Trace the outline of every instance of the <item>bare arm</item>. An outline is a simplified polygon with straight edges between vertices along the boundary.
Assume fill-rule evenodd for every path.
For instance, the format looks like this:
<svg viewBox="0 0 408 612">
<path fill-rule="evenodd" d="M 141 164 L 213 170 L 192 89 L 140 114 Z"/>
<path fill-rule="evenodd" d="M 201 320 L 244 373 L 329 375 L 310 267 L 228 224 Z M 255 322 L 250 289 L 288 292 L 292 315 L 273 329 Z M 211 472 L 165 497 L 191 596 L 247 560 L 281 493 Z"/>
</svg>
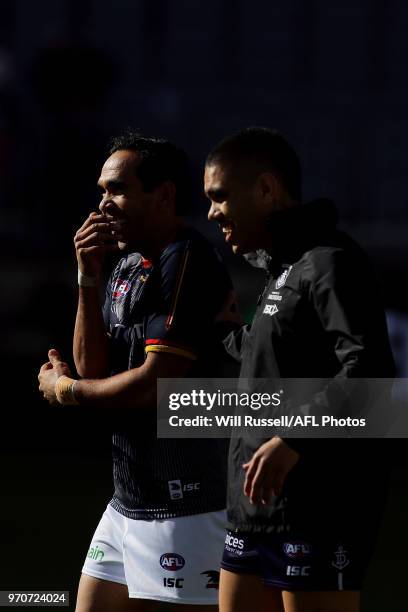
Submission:
<svg viewBox="0 0 408 612">
<path fill-rule="evenodd" d="M 79 375 L 84 378 L 100 378 L 108 375 L 108 341 L 105 330 L 102 314 L 102 310 L 98 288 L 90 287 L 79 287 L 78 305 L 76 317 L 73 344 L 73 355 L 76 368 Z"/>
<path fill-rule="evenodd" d="M 185 376 L 191 366 L 192 361 L 187 358 L 172 354 L 160 353 L 148 353 L 145 361 L 142 366 L 121 373 L 111 377 L 100 380 L 80 380 L 75 385 L 75 397 L 80 404 L 96 405 L 101 407 L 118 406 L 124 408 L 155 407 L 157 398 L 157 378 L 176 378 Z"/>
<path fill-rule="evenodd" d="M 101 378 L 108 375 L 108 341 L 105 330 L 99 293 L 99 287 L 79 287 L 78 305 L 75 326 L 73 344 L 73 353 L 76 369 L 81 377 L 92 378 Z M 98 284 L 106 251 L 116 249 L 115 243 L 118 238 L 111 233 L 117 229 L 111 221 L 111 217 L 93 212 L 75 235 L 74 241 L 79 270 L 84 274 L 94 278 Z"/>
<path fill-rule="evenodd" d="M 75 382 L 75 399 L 80 404 L 112 409 L 127 408 L 133 409 L 149 407 L 153 408 L 156 404 L 158 378 L 171 378 L 184 377 L 190 368 L 192 361 L 188 358 L 168 353 L 160 353 L 150 352 L 142 366 L 121 373 L 114 376 L 100 379 L 85 379 Z M 40 390 L 43 394 L 45 399 L 51 403 L 57 403 L 55 388 L 58 378 L 62 375 L 71 376 L 68 367 L 61 359 L 57 351 L 51 350 L 49 354 L 49 362 L 43 365 L 39 374 Z"/>
</svg>

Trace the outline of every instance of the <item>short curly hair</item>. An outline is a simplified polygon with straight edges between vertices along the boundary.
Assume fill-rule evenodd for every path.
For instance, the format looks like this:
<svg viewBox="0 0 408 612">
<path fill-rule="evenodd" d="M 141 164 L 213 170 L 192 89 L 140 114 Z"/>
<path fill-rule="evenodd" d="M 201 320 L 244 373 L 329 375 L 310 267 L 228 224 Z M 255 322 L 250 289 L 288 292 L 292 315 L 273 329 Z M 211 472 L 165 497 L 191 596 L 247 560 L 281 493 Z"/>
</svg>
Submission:
<svg viewBox="0 0 408 612">
<path fill-rule="evenodd" d="M 188 158 L 184 150 L 176 146 L 168 140 L 144 135 L 140 132 L 128 129 L 123 134 L 113 137 L 109 144 L 109 155 L 121 150 L 137 151 L 140 160 L 135 168 L 136 174 L 140 181 L 145 192 L 151 192 L 165 181 L 171 181 L 176 187 L 175 206 L 176 214 L 185 214 L 189 211 L 191 204 L 191 176 Z"/>
</svg>

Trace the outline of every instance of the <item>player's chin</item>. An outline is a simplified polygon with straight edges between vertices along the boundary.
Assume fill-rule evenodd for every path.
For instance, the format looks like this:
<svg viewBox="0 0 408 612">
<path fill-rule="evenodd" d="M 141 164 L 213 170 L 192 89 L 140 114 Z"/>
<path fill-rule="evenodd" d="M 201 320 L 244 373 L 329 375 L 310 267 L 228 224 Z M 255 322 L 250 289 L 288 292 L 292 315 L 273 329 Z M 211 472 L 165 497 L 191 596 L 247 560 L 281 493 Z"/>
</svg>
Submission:
<svg viewBox="0 0 408 612">
<path fill-rule="evenodd" d="M 234 254 L 244 255 L 244 254 L 248 253 L 251 249 L 248 248 L 244 243 L 240 242 L 236 242 L 231 245 L 232 250 Z"/>
<path fill-rule="evenodd" d="M 258 241 L 251 236 L 240 236 L 239 238 L 235 239 L 231 246 L 233 253 L 239 255 L 245 255 L 252 252 L 257 250 L 259 247 Z"/>
<path fill-rule="evenodd" d="M 117 245 L 120 251 L 127 251 L 129 246 L 128 243 L 128 242 L 119 241 L 118 240 Z"/>
<path fill-rule="evenodd" d="M 243 255 L 247 253 L 252 250 L 249 246 L 249 241 L 244 237 L 238 234 L 238 232 L 234 232 L 234 235 L 231 236 L 228 242 L 234 254 Z"/>
</svg>

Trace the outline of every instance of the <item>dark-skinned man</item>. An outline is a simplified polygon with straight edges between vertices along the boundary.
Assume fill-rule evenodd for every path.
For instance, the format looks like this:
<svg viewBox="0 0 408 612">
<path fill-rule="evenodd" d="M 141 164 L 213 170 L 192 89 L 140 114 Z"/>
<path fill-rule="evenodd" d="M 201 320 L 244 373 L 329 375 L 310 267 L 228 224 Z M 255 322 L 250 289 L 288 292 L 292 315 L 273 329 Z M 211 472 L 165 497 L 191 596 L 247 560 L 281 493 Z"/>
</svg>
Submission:
<svg viewBox="0 0 408 612">
<path fill-rule="evenodd" d="M 202 610 L 214 610 L 217 602 L 219 565 L 224 541 L 226 464 L 225 443 L 217 440 L 165 440 L 156 438 L 156 383 L 158 378 L 217 375 L 217 353 L 222 361 L 222 344 L 215 339 L 214 320 L 231 287 L 226 271 L 213 249 L 200 234 L 183 223 L 182 216 L 190 204 L 188 163 L 184 152 L 167 141 L 129 133 L 114 140 L 98 182 L 102 194 L 98 212 L 91 213 L 74 237 L 78 267 L 79 298 L 74 337 L 74 360 L 80 379 L 75 381 L 56 350 L 49 351 L 49 360 L 40 370 L 40 390 L 50 403 L 79 404 L 71 410 L 85 410 L 89 407 L 103 408 L 103 418 L 112 414 L 113 444 L 114 494 L 96 530 L 82 571 L 76 608 L 77 612 L 131 611 L 150 612 L 169 601 L 172 610 L 181 609 L 186 612 L 198 604 Z M 107 285 L 104 306 L 100 300 L 101 272 L 106 253 L 112 250 L 122 251 L 124 256 L 115 268 Z"/>
<path fill-rule="evenodd" d="M 330 200 L 320 200 L 301 205 L 301 169 L 297 154 L 280 133 L 266 128 L 248 128 L 222 141 L 207 156 L 205 171 L 205 192 L 211 203 L 209 219 L 218 223 L 234 253 L 247 255 L 249 262 L 265 269 L 267 280 L 252 323 L 229 336 L 225 344 L 241 364 L 241 377 L 246 380 L 267 379 L 328 379 L 338 383 L 351 378 L 386 378 L 394 376 L 394 366 L 386 329 L 384 313 L 378 299 L 378 287 L 366 258 L 353 240 L 336 228 L 336 212 Z M 229 612 L 358 612 L 364 574 L 372 551 L 384 502 L 384 451 L 375 453 L 370 440 L 340 440 L 280 438 L 258 439 L 248 431 L 246 437 L 231 439 L 227 509 L 229 526 L 224 551 L 220 583 L 220 612 Z"/>
</svg>

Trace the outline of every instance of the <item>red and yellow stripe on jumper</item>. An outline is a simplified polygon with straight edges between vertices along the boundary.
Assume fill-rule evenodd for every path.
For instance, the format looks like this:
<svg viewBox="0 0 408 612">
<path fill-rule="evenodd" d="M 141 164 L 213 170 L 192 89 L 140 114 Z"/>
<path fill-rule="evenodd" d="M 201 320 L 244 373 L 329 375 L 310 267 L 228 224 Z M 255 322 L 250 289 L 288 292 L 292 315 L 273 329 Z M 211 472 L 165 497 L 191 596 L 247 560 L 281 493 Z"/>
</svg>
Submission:
<svg viewBox="0 0 408 612">
<path fill-rule="evenodd" d="M 147 339 L 146 342 L 145 349 L 146 353 L 151 352 L 163 352 L 175 354 L 181 356 L 188 358 L 192 360 L 196 360 L 197 356 L 190 349 L 181 346 L 166 339 Z"/>
<path fill-rule="evenodd" d="M 174 320 L 175 313 L 183 281 L 188 259 L 190 254 L 190 247 L 188 243 L 178 270 L 177 280 L 175 286 L 170 312 L 166 320 L 165 326 L 168 331 L 172 327 Z"/>
</svg>

